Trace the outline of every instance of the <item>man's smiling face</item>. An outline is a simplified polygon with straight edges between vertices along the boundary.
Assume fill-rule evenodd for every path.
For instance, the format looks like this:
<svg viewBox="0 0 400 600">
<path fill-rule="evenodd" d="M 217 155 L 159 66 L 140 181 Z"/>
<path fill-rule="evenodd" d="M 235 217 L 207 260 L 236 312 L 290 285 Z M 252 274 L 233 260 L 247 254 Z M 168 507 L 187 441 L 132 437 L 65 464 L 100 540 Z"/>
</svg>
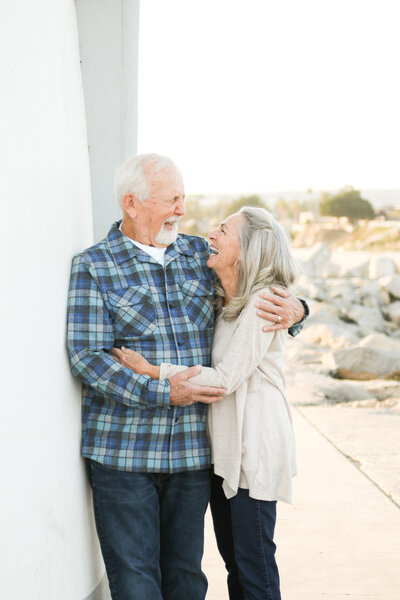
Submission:
<svg viewBox="0 0 400 600">
<path fill-rule="evenodd" d="M 185 213 L 184 200 L 185 200 L 184 189 L 182 178 L 179 172 L 172 168 L 161 171 L 151 178 L 149 196 L 141 208 L 141 219 L 145 223 L 150 243 L 156 246 L 166 246 L 172 244 L 176 239 L 178 231 L 177 225 L 179 221 Z"/>
</svg>

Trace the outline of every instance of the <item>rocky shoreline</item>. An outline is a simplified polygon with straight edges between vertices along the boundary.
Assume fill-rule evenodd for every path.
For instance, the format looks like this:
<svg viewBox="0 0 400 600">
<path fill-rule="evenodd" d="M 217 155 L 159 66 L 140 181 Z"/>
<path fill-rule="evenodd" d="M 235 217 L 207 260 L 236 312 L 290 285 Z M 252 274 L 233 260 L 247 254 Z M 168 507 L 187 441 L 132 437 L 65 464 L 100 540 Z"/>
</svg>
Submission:
<svg viewBox="0 0 400 600">
<path fill-rule="evenodd" d="M 301 334 L 289 342 L 287 350 L 286 372 L 290 400 L 316 428 L 347 456 L 393 500 L 400 506 L 400 270 L 397 253 L 393 256 L 359 253 L 356 265 L 350 253 L 331 253 L 329 247 L 322 243 L 300 254 L 303 275 L 297 291 L 309 301 L 311 313 Z"/>
</svg>

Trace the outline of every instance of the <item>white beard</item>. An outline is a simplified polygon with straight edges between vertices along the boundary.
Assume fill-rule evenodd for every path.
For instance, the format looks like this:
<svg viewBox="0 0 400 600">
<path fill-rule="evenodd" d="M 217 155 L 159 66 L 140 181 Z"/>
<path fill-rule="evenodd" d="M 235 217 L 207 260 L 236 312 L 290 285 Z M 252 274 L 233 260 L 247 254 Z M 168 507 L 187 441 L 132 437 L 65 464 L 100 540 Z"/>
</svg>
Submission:
<svg viewBox="0 0 400 600">
<path fill-rule="evenodd" d="M 170 230 L 165 229 L 165 223 L 163 225 L 158 233 L 155 238 L 155 240 L 158 244 L 167 245 L 173 244 L 176 241 L 178 233 L 178 221 L 181 219 L 178 217 L 174 217 L 165 222 L 171 223 L 174 223 L 174 229 Z"/>
</svg>

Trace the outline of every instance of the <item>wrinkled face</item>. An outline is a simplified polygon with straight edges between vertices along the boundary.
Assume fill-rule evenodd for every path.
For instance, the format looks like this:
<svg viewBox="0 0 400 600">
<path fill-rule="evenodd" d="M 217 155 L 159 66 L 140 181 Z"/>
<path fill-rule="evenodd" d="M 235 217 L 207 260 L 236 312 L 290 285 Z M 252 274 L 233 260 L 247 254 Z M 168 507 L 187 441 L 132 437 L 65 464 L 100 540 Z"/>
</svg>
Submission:
<svg viewBox="0 0 400 600">
<path fill-rule="evenodd" d="M 237 213 L 232 215 L 222 222 L 218 229 L 209 234 L 209 241 L 212 252 L 207 262 L 207 266 L 214 269 L 218 273 L 234 269 L 235 261 L 240 257 L 240 247 L 239 228 L 243 225 L 244 219 L 243 215 Z"/>
<path fill-rule="evenodd" d="M 173 169 L 166 169 L 151 179 L 149 196 L 143 206 L 142 215 L 144 222 L 152 243 L 156 242 L 159 245 L 168 245 L 173 243 L 176 239 L 178 231 L 178 222 L 185 213 L 184 202 L 185 199 L 183 182 L 180 174 Z"/>
</svg>

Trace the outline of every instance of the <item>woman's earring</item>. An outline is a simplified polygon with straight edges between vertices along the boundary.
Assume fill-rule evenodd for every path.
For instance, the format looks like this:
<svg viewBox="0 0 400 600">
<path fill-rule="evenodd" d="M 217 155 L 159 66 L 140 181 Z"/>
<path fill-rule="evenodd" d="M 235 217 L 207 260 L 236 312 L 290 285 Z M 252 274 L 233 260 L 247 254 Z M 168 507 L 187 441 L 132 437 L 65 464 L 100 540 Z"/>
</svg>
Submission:
<svg viewBox="0 0 400 600">
<path fill-rule="evenodd" d="M 234 265 L 235 270 L 240 271 L 240 265 L 237 269 L 237 263 L 241 263 L 240 262 L 238 257 L 235 261 L 233 267 Z"/>
</svg>

